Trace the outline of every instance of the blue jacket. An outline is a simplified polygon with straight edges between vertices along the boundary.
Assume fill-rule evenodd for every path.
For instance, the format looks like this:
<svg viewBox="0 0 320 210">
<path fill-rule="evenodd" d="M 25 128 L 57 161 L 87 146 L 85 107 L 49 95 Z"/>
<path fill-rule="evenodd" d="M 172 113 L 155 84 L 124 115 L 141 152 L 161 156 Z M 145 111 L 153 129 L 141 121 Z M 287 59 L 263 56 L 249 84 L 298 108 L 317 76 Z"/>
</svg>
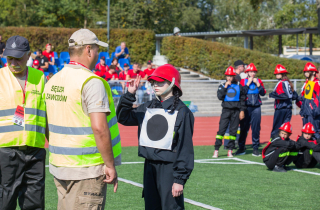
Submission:
<svg viewBox="0 0 320 210">
<path fill-rule="evenodd" d="M 266 94 L 266 91 L 264 87 L 263 83 L 259 78 L 258 81 L 260 83 L 260 87 L 257 87 L 255 83 L 252 82 L 249 86 L 246 85 L 248 81 L 248 79 L 242 79 L 240 82 L 240 84 L 244 87 L 244 91 L 247 93 L 246 96 L 246 106 L 250 106 L 254 107 L 261 106 L 262 104 L 261 100 L 260 95 L 263 96 Z"/>
<path fill-rule="evenodd" d="M 296 100 L 298 98 L 298 94 L 294 90 L 292 93 L 289 82 L 285 80 L 280 80 L 277 84 L 274 90 L 269 95 L 270 98 L 275 98 L 274 108 L 277 109 L 292 109 L 292 100 Z"/>
</svg>

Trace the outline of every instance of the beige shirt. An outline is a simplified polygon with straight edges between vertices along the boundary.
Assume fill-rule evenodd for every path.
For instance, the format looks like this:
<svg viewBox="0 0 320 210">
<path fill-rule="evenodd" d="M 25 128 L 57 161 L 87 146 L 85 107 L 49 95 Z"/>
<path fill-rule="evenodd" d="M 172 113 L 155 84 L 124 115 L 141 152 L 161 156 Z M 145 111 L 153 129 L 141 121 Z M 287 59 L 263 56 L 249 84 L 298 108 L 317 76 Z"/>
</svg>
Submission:
<svg viewBox="0 0 320 210">
<path fill-rule="evenodd" d="M 93 78 L 86 83 L 83 88 L 82 93 L 82 107 L 85 114 L 89 116 L 89 113 L 102 112 L 109 114 L 110 113 L 108 97 L 103 82 L 99 79 Z M 75 168 L 67 167 L 57 167 L 53 165 L 49 164 L 49 169 L 50 173 L 58 179 L 63 180 L 80 180 L 94 178 L 98 177 L 104 174 L 104 168 L 105 168 L 104 164 L 88 167 L 79 167 Z M 79 68 L 79 69 L 84 67 L 77 65 L 66 65 L 66 67 Z"/>
</svg>

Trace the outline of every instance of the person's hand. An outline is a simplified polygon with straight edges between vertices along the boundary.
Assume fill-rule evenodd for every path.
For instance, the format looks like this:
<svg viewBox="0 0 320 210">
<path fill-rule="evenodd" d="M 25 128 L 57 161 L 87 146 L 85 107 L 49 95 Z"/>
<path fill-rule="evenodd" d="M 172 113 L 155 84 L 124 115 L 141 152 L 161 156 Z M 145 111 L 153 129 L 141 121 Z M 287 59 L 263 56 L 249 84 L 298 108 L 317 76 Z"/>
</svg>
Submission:
<svg viewBox="0 0 320 210">
<path fill-rule="evenodd" d="M 124 53 L 124 50 L 126 49 L 122 48 L 121 51 L 121 53 Z"/>
<path fill-rule="evenodd" d="M 183 193 L 183 185 L 176 183 L 174 183 L 172 187 L 172 193 L 173 197 L 178 197 L 182 195 Z"/>
<path fill-rule="evenodd" d="M 129 86 L 128 87 L 128 91 L 133 94 L 135 94 L 138 88 L 140 83 L 141 77 L 140 75 L 137 75 L 137 77 L 134 81 L 134 79 L 129 80 L 128 82 Z"/>
<path fill-rule="evenodd" d="M 119 62 L 117 65 L 118 69 L 120 66 Z"/>
<path fill-rule="evenodd" d="M 105 166 L 105 169 L 106 179 L 102 181 L 108 184 L 113 184 L 114 186 L 114 193 L 118 192 L 117 191 L 118 185 L 118 181 L 117 172 L 115 168 L 115 166 L 114 166 L 111 168 L 110 168 L 107 166 Z"/>
<path fill-rule="evenodd" d="M 239 118 L 240 120 L 244 119 L 245 116 L 244 111 L 240 111 Z"/>
<path fill-rule="evenodd" d="M 231 81 L 227 81 L 225 84 L 225 88 L 229 87 L 227 86 L 230 85 L 231 85 Z"/>
<path fill-rule="evenodd" d="M 247 87 L 248 86 L 252 83 L 252 82 L 254 78 L 250 77 L 248 77 Z"/>
</svg>

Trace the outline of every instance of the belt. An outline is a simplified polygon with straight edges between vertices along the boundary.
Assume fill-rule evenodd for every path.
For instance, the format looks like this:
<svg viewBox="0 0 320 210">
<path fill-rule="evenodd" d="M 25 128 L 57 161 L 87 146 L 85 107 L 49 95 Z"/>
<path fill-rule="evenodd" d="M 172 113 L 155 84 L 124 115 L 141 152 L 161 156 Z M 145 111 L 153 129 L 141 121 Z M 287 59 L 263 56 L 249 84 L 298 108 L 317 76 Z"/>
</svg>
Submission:
<svg viewBox="0 0 320 210">
<path fill-rule="evenodd" d="M 32 147 L 25 145 L 24 146 L 20 146 L 6 147 L 7 148 L 15 149 L 23 151 L 27 150 L 27 149 Z"/>
</svg>

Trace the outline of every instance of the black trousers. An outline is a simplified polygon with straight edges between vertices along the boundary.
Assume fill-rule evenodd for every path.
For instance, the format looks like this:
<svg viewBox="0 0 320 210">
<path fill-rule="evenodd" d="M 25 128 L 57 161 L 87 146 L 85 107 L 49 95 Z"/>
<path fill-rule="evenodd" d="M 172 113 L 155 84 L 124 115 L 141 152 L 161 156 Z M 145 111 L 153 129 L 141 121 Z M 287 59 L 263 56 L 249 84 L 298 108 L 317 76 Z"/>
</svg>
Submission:
<svg viewBox="0 0 320 210">
<path fill-rule="evenodd" d="M 315 167 L 318 162 L 320 163 L 320 152 L 313 152 L 311 156 L 310 151 L 310 149 L 306 149 L 301 152 L 304 154 L 299 154 L 297 158 L 294 162 L 295 166 L 298 168 L 311 168 Z"/>
<path fill-rule="evenodd" d="M 283 148 L 279 147 L 281 148 L 276 149 L 271 155 L 264 159 L 263 160 L 267 167 L 271 170 L 273 170 L 275 166 L 276 165 L 281 166 L 285 165 L 289 165 L 292 162 L 298 157 L 294 156 L 289 156 L 279 157 L 279 154 L 283 153 L 288 152 L 288 150 L 287 148 Z"/>
<path fill-rule="evenodd" d="M 271 131 L 271 136 L 275 135 L 279 133 L 279 129 L 282 124 L 286 122 L 290 122 L 292 117 L 292 109 L 276 109 L 274 115 L 273 124 L 272 133 Z"/>
<path fill-rule="evenodd" d="M 219 150 L 222 144 L 222 140 L 225 133 L 228 127 L 228 126 L 230 122 L 229 133 L 229 142 L 227 146 L 227 149 L 231 150 L 234 149 L 235 145 L 235 140 L 237 133 L 238 128 L 240 120 L 239 118 L 240 110 L 238 109 L 229 109 L 223 108 L 219 123 L 219 130 L 217 133 L 215 145 L 215 150 Z"/>
<path fill-rule="evenodd" d="M 18 199 L 21 210 L 44 210 L 45 208 L 44 200 L 45 190 L 45 166 L 46 150 L 44 149 L 31 147 L 19 148 L 24 150 L 19 150 L 18 147 L 9 147 L 5 148 L 0 148 L 0 210 L 16 210 L 17 202 Z"/>
<path fill-rule="evenodd" d="M 173 197 L 172 192 L 172 187 L 174 179 L 173 174 L 173 163 L 167 163 L 160 161 L 153 161 L 145 159 L 144 172 L 144 176 L 143 185 L 144 183 L 143 195 L 145 202 L 145 210 L 184 210 L 184 199 L 183 194 L 178 197 Z"/>
</svg>

